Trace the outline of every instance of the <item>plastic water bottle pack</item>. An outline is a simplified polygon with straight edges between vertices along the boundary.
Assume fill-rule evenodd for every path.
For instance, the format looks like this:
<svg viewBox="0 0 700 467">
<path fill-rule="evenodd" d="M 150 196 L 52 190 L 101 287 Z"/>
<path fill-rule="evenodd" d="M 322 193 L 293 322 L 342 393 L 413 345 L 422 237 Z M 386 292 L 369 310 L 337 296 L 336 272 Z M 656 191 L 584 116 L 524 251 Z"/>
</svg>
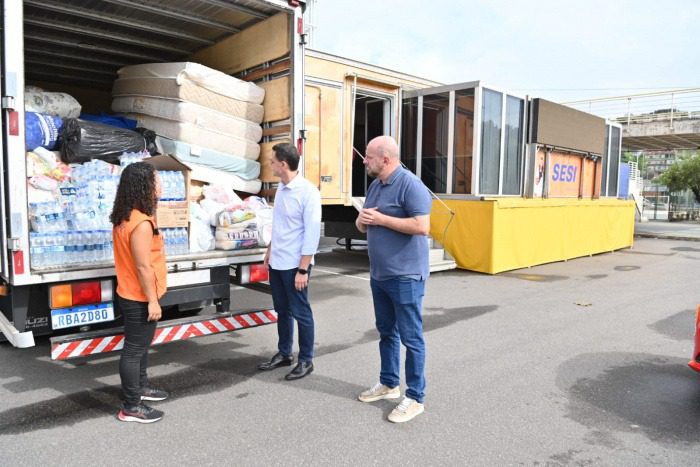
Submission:
<svg viewBox="0 0 700 467">
<path fill-rule="evenodd" d="M 159 230 L 162 232 L 165 248 L 166 256 L 169 256 L 185 254 L 189 252 L 189 240 L 188 233 L 186 228 L 164 228 Z"/>
<path fill-rule="evenodd" d="M 161 195 L 160 200 L 165 201 L 180 201 L 186 199 L 186 187 L 184 175 L 181 171 L 157 171 L 160 178 L 161 188 Z"/>
<path fill-rule="evenodd" d="M 55 201 L 40 203 L 30 203 L 29 208 L 29 214 L 32 231 L 37 232 L 56 232 L 66 230 L 67 225 L 65 220 L 63 208 L 59 202 Z"/>
<path fill-rule="evenodd" d="M 142 152 L 124 152 L 119 158 L 120 166 L 120 170 L 122 170 L 129 165 L 136 162 L 140 162 L 151 155 L 146 151 Z"/>
</svg>

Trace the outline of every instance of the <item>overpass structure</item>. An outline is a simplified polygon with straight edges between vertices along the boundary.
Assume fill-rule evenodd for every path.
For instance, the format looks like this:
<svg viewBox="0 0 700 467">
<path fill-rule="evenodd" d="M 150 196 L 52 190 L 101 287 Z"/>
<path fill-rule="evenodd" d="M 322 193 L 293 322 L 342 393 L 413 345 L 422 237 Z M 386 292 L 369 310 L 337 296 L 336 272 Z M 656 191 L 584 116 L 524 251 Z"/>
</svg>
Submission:
<svg viewBox="0 0 700 467">
<path fill-rule="evenodd" d="M 622 125 L 622 149 L 628 151 L 664 151 L 680 149 L 700 149 L 700 87 L 676 89 L 665 91 L 566 102 L 562 104 L 618 122 Z"/>
</svg>

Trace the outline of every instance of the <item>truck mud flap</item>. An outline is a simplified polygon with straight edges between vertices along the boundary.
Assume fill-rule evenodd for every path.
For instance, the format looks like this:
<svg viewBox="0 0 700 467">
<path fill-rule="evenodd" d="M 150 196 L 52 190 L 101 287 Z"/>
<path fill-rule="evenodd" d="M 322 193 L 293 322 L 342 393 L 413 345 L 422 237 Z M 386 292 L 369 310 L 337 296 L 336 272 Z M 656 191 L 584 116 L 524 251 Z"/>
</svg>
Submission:
<svg viewBox="0 0 700 467">
<path fill-rule="evenodd" d="M 158 323 L 151 346 L 163 345 L 172 342 L 186 340 L 198 337 L 277 323 L 277 313 L 273 310 L 258 310 L 239 313 L 223 313 L 214 315 L 200 316 Z M 59 361 L 122 350 L 124 343 L 123 326 L 99 331 L 67 335 L 51 338 L 51 359 Z"/>
</svg>

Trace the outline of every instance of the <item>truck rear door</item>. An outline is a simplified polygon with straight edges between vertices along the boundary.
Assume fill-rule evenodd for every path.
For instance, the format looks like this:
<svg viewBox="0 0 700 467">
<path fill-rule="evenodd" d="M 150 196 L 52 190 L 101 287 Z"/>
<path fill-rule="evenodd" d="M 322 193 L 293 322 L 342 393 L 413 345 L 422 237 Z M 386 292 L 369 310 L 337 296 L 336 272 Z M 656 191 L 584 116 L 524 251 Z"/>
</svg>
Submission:
<svg viewBox="0 0 700 467">
<path fill-rule="evenodd" d="M 0 160 L 1 175 L 0 180 L 0 213 L 4 223 L 2 227 L 3 234 L 0 240 L 2 251 L 0 258 L 0 276 L 7 281 L 14 282 L 30 275 L 29 268 L 29 252 L 27 222 L 26 183 L 26 164 L 24 144 L 23 92 L 24 86 L 23 57 L 23 1 L 2 1 L 2 25 L 3 29 L 2 56 L 0 63 L 0 70 L 2 74 L 2 131 L 0 135 L 3 156 Z"/>
</svg>

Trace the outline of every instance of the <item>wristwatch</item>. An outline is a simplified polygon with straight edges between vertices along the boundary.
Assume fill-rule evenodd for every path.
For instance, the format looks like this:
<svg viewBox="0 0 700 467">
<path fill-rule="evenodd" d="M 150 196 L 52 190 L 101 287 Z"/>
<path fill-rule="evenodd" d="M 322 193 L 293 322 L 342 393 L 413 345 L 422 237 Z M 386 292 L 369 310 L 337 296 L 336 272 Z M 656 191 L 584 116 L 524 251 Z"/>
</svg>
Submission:
<svg viewBox="0 0 700 467">
<path fill-rule="evenodd" d="M 297 272 L 302 275 L 306 275 L 308 273 L 308 269 L 298 268 Z"/>
</svg>

